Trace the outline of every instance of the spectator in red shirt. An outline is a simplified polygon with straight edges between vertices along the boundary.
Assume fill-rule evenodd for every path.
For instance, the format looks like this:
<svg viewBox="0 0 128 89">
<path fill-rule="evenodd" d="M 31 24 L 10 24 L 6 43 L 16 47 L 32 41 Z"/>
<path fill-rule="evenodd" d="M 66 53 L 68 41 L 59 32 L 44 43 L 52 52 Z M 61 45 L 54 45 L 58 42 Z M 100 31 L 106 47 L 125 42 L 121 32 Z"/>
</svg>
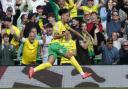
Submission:
<svg viewBox="0 0 128 89">
<path fill-rule="evenodd" d="M 87 30 L 92 36 L 93 37 L 95 36 L 93 35 L 94 33 L 95 28 L 98 26 L 99 30 L 99 32 L 103 32 L 103 28 L 99 19 L 98 20 L 98 16 L 96 12 L 92 12 L 94 13 L 91 13 L 91 22 L 89 23 L 87 23 Z"/>
</svg>

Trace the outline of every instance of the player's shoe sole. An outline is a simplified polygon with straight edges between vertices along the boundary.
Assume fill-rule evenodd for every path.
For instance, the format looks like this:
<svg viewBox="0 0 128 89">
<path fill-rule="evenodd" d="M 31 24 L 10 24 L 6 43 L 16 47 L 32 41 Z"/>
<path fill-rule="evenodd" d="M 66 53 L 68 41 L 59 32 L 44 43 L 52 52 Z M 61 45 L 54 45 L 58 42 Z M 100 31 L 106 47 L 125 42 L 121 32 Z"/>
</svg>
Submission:
<svg viewBox="0 0 128 89">
<path fill-rule="evenodd" d="M 30 67 L 28 72 L 28 76 L 30 80 L 33 76 L 34 74 L 34 68 L 32 67 Z"/>
<path fill-rule="evenodd" d="M 83 79 L 90 77 L 92 74 L 92 73 L 85 72 L 82 76 Z"/>
</svg>

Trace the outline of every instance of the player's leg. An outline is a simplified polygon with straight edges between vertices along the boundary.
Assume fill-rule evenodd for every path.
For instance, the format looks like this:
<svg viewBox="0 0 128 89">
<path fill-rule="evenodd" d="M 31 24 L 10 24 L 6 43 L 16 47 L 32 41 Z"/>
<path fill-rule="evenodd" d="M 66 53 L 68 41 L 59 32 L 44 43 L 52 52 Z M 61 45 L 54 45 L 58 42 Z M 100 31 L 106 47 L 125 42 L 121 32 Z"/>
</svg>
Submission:
<svg viewBox="0 0 128 89">
<path fill-rule="evenodd" d="M 88 77 L 91 76 L 91 73 L 87 73 L 86 71 L 85 74 L 82 68 L 78 63 L 73 55 L 73 53 L 67 50 L 67 48 L 63 46 L 60 46 L 58 51 L 56 52 L 61 56 L 63 56 L 70 60 L 72 65 L 73 65 L 82 76 L 83 79 Z"/>
<path fill-rule="evenodd" d="M 51 68 L 55 61 L 54 56 L 53 55 L 49 56 L 48 61 L 48 62 L 40 64 L 40 65 L 34 68 L 32 67 L 30 67 L 29 72 L 29 78 L 31 79 L 34 74 L 38 71 L 44 70 L 50 68 Z"/>
<path fill-rule="evenodd" d="M 75 57 L 74 57 L 72 52 L 67 51 L 64 56 L 71 61 L 71 63 L 77 70 L 82 76 L 83 80 L 84 79 L 91 76 L 92 73 L 90 73 L 84 72 L 82 68 L 76 60 Z"/>
<path fill-rule="evenodd" d="M 52 45 L 50 45 L 48 49 L 49 53 L 48 60 L 48 62 L 40 64 L 40 65 L 34 68 L 30 67 L 29 72 L 29 78 L 31 79 L 35 72 L 42 70 L 47 69 L 51 67 L 52 67 L 53 63 L 54 64 L 56 57 L 57 59 L 57 53 L 52 49 L 56 49 L 54 44 Z"/>
<path fill-rule="evenodd" d="M 53 63 L 54 65 L 55 60 L 53 55 L 51 55 L 50 57 L 49 55 L 48 62 L 40 64 L 40 65 L 34 68 L 34 72 L 36 72 L 42 70 L 47 69 L 51 67 L 52 67 Z"/>
<path fill-rule="evenodd" d="M 66 57 L 68 59 L 70 59 L 72 65 L 78 70 L 80 74 L 84 74 L 84 73 L 81 67 L 76 60 L 75 57 L 74 57 L 72 52 L 68 52 L 67 48 L 63 46 L 61 46 L 58 52 L 59 52 L 60 55 Z"/>
</svg>

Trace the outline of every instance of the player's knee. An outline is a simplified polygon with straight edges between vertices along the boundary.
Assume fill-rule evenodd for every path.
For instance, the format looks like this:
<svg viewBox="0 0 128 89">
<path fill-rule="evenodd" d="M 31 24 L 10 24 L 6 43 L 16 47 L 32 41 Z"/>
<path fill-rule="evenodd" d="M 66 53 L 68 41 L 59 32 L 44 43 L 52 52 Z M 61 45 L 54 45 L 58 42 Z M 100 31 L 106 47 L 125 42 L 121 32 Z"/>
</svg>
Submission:
<svg viewBox="0 0 128 89">
<path fill-rule="evenodd" d="M 73 53 L 72 52 L 68 52 L 67 54 L 67 58 L 70 59 L 73 55 Z"/>
<path fill-rule="evenodd" d="M 48 62 L 52 65 L 54 64 L 55 60 L 53 55 L 49 56 L 49 58 Z"/>
</svg>

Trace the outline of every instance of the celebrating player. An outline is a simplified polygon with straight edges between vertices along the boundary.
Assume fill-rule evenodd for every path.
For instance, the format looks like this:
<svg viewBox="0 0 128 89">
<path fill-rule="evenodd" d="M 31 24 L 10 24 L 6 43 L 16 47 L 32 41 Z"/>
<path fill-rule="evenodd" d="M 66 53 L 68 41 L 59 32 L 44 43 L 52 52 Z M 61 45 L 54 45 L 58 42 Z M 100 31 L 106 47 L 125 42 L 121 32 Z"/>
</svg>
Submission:
<svg viewBox="0 0 128 89">
<path fill-rule="evenodd" d="M 81 75 L 82 78 L 84 79 L 91 76 L 92 73 L 84 72 L 81 67 L 78 63 L 73 55 L 73 53 L 72 52 L 67 50 L 67 48 L 60 43 L 60 40 L 64 39 L 64 37 L 69 29 L 70 28 L 66 26 L 68 26 L 67 23 L 69 20 L 69 11 L 66 9 L 61 9 L 59 12 L 59 13 L 61 17 L 61 21 L 58 21 L 53 28 L 54 35 L 53 39 L 49 45 L 48 50 L 49 53 L 48 62 L 40 64 L 40 65 L 34 68 L 32 67 L 30 67 L 29 72 L 29 78 L 31 79 L 35 72 L 36 73 L 38 71 L 50 68 L 54 63 L 58 56 L 62 56 L 70 60 L 72 65 L 74 66 Z"/>
</svg>

